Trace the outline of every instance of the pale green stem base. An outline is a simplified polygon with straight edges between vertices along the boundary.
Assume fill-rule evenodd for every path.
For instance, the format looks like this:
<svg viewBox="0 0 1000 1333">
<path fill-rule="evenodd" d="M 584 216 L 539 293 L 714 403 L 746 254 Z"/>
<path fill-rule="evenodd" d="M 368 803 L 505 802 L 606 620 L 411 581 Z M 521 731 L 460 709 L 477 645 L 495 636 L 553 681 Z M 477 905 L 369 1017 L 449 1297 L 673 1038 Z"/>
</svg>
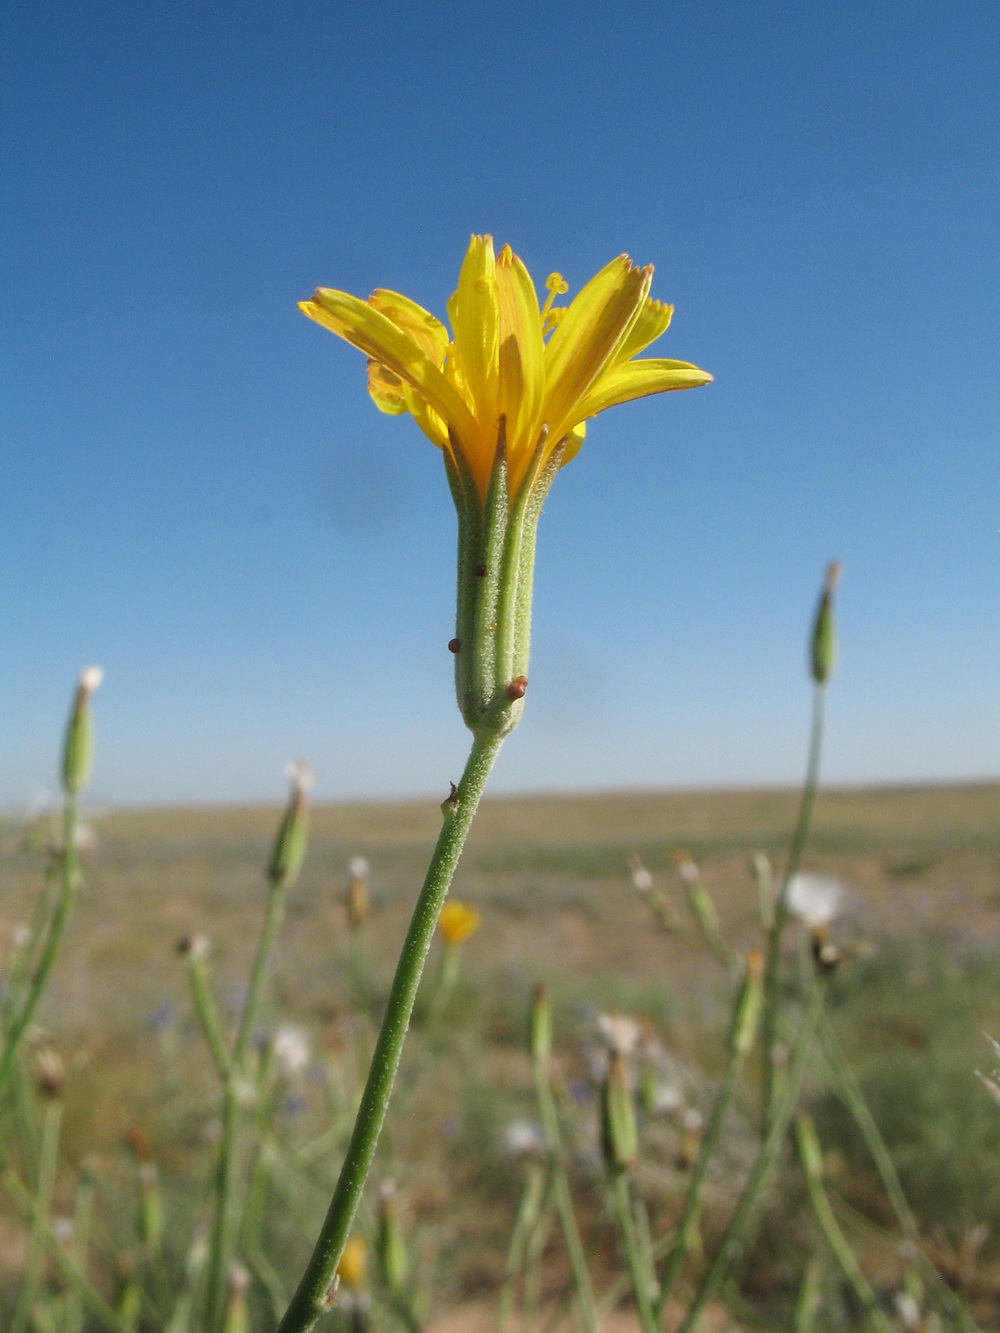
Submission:
<svg viewBox="0 0 1000 1333">
<path fill-rule="evenodd" d="M 582 1322 L 587 1333 L 600 1333 L 596 1304 L 585 1254 L 574 1211 L 563 1156 L 558 1117 L 549 1082 L 547 1069 L 542 1061 L 535 1061 L 534 1075 L 546 1144 L 551 1159 L 553 1196 L 564 1238 L 576 1288 Z"/>
<path fill-rule="evenodd" d="M 780 1102 L 775 1105 L 770 1125 L 734 1213 L 678 1333 L 693 1333 L 704 1305 L 715 1293 L 746 1244 L 758 1204 L 775 1165 L 795 1108 L 812 1041 L 820 1015 L 824 986 L 818 974 L 814 979 L 791 1054 L 787 1079 Z"/>
<path fill-rule="evenodd" d="M 612 1192 L 617 1223 L 622 1240 L 636 1303 L 642 1333 L 657 1333 L 658 1325 L 654 1309 L 653 1278 L 640 1247 L 633 1214 L 631 1194 L 627 1174 L 623 1171 L 618 1173 L 612 1183 Z"/>
<path fill-rule="evenodd" d="M 709 1122 L 704 1134 L 689 1186 L 683 1211 L 675 1233 L 675 1240 L 663 1277 L 657 1310 L 658 1322 L 665 1317 L 669 1300 L 696 1235 L 705 1178 L 719 1141 L 723 1124 L 734 1096 L 745 1053 L 734 1049 L 730 1054 L 721 1087 L 715 1101 Z"/>
<path fill-rule="evenodd" d="M 889 1322 L 879 1307 L 875 1293 L 863 1272 L 835 1217 L 823 1185 L 821 1171 L 813 1169 L 808 1159 L 808 1150 L 802 1147 L 803 1141 L 811 1132 L 809 1124 L 805 1117 L 800 1117 L 797 1126 L 797 1134 L 804 1163 L 804 1176 L 807 1190 L 817 1223 L 855 1296 L 864 1311 L 867 1325 L 877 1333 L 891 1333 Z"/>
<path fill-rule="evenodd" d="M 319 1238 L 298 1287 L 276 1333 L 305 1333 L 329 1307 L 336 1269 L 371 1167 L 401 1055 L 423 967 L 442 905 L 446 895 L 486 782 L 503 742 L 503 736 L 492 730 L 476 731 L 464 774 L 452 798 L 443 807 L 444 822 L 402 949 L 345 1160 Z"/>
<path fill-rule="evenodd" d="M 31 1022 L 48 980 L 68 921 L 74 898 L 78 874 L 78 861 L 76 849 L 77 797 L 71 794 L 66 797 L 63 824 L 63 839 L 60 892 L 39 961 L 20 1012 L 11 1020 L 0 1062 L 0 1097 L 5 1090 L 24 1034 Z"/>
<path fill-rule="evenodd" d="M 825 712 L 825 684 L 815 685 L 809 753 L 798 817 L 789 851 L 787 863 L 775 904 L 768 938 L 764 985 L 764 1002 L 762 1024 L 764 1067 L 763 1072 L 763 1131 L 768 1132 L 773 1106 L 776 1098 L 774 1056 L 780 1001 L 780 978 L 783 934 L 788 914 L 787 899 L 789 883 L 798 871 L 808 838 L 818 781 Z"/>
</svg>

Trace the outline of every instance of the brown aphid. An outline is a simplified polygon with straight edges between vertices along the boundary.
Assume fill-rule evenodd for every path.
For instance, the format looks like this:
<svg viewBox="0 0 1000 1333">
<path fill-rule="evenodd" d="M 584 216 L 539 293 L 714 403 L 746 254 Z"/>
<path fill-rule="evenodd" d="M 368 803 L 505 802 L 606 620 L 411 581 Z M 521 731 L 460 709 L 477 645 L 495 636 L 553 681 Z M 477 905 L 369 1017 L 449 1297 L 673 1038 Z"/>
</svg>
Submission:
<svg viewBox="0 0 1000 1333">
<path fill-rule="evenodd" d="M 458 637 L 454 637 L 449 641 L 447 646 L 449 651 L 453 654 L 458 654 L 461 648 L 461 641 Z"/>
<path fill-rule="evenodd" d="M 480 564 L 475 567 L 475 574 L 479 577 L 485 577 L 487 572 L 487 568 L 485 564 Z"/>
<path fill-rule="evenodd" d="M 524 698 L 528 684 L 528 677 L 521 675 L 514 678 L 507 687 L 507 693 L 510 700 L 515 701 Z"/>
</svg>

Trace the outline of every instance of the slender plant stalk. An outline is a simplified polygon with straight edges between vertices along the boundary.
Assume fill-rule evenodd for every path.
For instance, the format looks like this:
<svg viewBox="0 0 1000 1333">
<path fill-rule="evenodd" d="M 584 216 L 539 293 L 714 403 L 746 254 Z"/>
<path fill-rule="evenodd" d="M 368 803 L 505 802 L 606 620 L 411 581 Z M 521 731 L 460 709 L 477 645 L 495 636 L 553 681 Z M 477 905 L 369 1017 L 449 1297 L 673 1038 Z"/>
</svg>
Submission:
<svg viewBox="0 0 1000 1333">
<path fill-rule="evenodd" d="M 780 980 L 783 934 L 788 915 L 787 898 L 790 881 L 798 871 L 808 838 L 818 781 L 823 735 L 825 707 L 825 682 L 814 685 L 812 724 L 806 774 L 801 796 L 798 816 L 789 850 L 786 867 L 774 906 L 773 916 L 768 934 L 764 986 L 763 1031 L 763 1122 L 765 1134 L 769 1128 L 776 1090 L 776 1080 L 773 1056 L 777 1030 L 780 1001 Z"/>
<path fill-rule="evenodd" d="M 216 1202 L 210 1248 L 207 1287 L 207 1310 L 206 1333 L 212 1333 L 220 1327 L 224 1316 L 227 1294 L 227 1274 L 235 1216 L 235 1189 L 237 1182 L 237 1165 L 241 1136 L 240 1077 L 233 1071 L 225 1081 L 222 1114 L 222 1136 L 216 1172 Z"/>
<path fill-rule="evenodd" d="M 476 810 L 490 772 L 504 740 L 493 730 L 476 731 L 464 774 L 451 799 L 443 807 L 444 821 L 400 956 L 352 1134 L 333 1198 L 305 1272 L 278 1328 L 278 1333 L 306 1333 L 329 1306 L 334 1276 L 373 1159 L 403 1047 L 423 967 L 437 921 Z"/>
<path fill-rule="evenodd" d="M 52 909 L 56 882 L 62 878 L 57 872 L 62 858 L 52 854 L 43 879 L 43 887 L 34 905 L 27 933 L 27 942 L 13 954 L 0 1016 L 0 1028 L 5 1034 L 9 1027 L 12 1017 L 18 1008 L 28 974 L 39 944 L 43 937 L 45 925 Z"/>
<path fill-rule="evenodd" d="M 84 1167 L 77 1187 L 73 1222 L 72 1257 L 80 1272 L 86 1271 L 93 1207 L 94 1186 L 90 1171 Z M 83 1294 L 77 1285 L 68 1284 L 65 1314 L 65 1333 L 84 1333 L 84 1303 Z"/>
<path fill-rule="evenodd" d="M 961 1299 L 944 1279 L 923 1250 L 917 1222 L 908 1202 L 892 1158 L 864 1097 L 861 1087 L 825 1012 L 821 1017 L 820 1035 L 822 1040 L 831 1084 L 853 1116 L 873 1160 L 900 1227 L 913 1249 L 915 1259 L 921 1271 L 932 1283 L 939 1297 L 964 1333 L 976 1333 L 977 1327 Z"/>
<path fill-rule="evenodd" d="M 289 880 L 287 874 L 280 874 L 271 882 L 264 922 L 253 962 L 246 1001 L 223 1085 L 223 1127 L 216 1181 L 216 1205 L 208 1269 L 208 1329 L 218 1329 L 225 1319 L 228 1268 L 237 1221 L 235 1214 L 237 1167 L 242 1127 L 241 1090 L 247 1083 L 246 1061 L 251 1039 L 262 1001 L 266 975 L 283 917 Z M 213 1051 L 217 1065 L 220 1061 L 220 1055 Z"/>
<path fill-rule="evenodd" d="M 233 1051 L 234 1063 L 242 1065 L 252 1036 L 263 995 L 264 983 L 270 959 L 285 911 L 286 885 L 280 878 L 270 888 L 264 924 L 253 963 L 247 997 Z"/>
<path fill-rule="evenodd" d="M 746 1053 L 732 1046 L 730 1052 L 721 1087 L 714 1103 L 709 1121 L 702 1139 L 698 1156 L 693 1170 L 680 1220 L 676 1228 L 674 1242 L 664 1273 L 657 1308 L 658 1321 L 665 1318 L 669 1301 L 686 1258 L 690 1252 L 696 1233 L 707 1171 L 716 1151 L 724 1121 L 732 1102 Z"/>
<path fill-rule="evenodd" d="M 818 1262 L 813 1258 L 808 1261 L 798 1291 L 792 1319 L 791 1333 L 812 1333 L 819 1294 L 820 1268 Z"/>
<path fill-rule="evenodd" d="M 52 1232 L 50 1226 L 46 1226 L 44 1236 L 46 1248 L 58 1273 L 79 1296 L 95 1320 L 103 1327 L 114 1333 L 128 1333 L 127 1329 L 116 1313 L 89 1282 L 81 1266 Z M 13 1171 L 7 1169 L 0 1178 L 4 1190 L 14 1203 L 21 1215 L 33 1224 L 36 1214 L 35 1202 L 25 1185 Z"/>
<path fill-rule="evenodd" d="M 28 1250 L 23 1277 L 16 1304 L 11 1326 L 11 1333 L 25 1333 L 39 1292 L 42 1258 L 50 1223 L 49 1216 L 58 1160 L 58 1150 L 62 1111 L 61 1101 L 53 1098 L 45 1105 L 37 1185 L 32 1207 Z"/>
<path fill-rule="evenodd" d="M 542 1298 L 542 1264 L 544 1252 L 554 1224 L 553 1209 L 547 1200 L 536 1225 L 529 1236 L 526 1249 L 523 1291 L 523 1308 L 522 1327 L 525 1333 L 538 1333 Z"/>
<path fill-rule="evenodd" d="M 624 1248 L 640 1322 L 643 1333 L 657 1333 L 658 1323 L 654 1307 L 653 1285 L 655 1280 L 643 1255 L 636 1230 L 627 1172 L 621 1170 L 612 1182 L 612 1194 L 615 1213 Z"/>
<path fill-rule="evenodd" d="M 224 1080 L 230 1075 L 232 1064 L 230 1053 L 224 1038 L 217 1008 L 210 987 L 205 959 L 199 948 L 191 948 L 188 954 L 188 974 L 196 1013 L 219 1077 Z"/>
<path fill-rule="evenodd" d="M 534 1070 L 536 1088 L 546 1143 L 551 1158 L 553 1196 L 564 1237 L 577 1294 L 582 1320 L 587 1333 L 599 1333 L 599 1324 L 597 1310 L 585 1254 L 576 1219 L 564 1161 L 558 1117 L 549 1082 L 547 1071 L 542 1061 L 536 1059 Z"/>
<path fill-rule="evenodd" d="M 867 1324 L 878 1333 L 891 1333 L 889 1322 L 879 1308 L 877 1299 L 837 1221 L 823 1185 L 821 1151 L 810 1118 L 800 1114 L 796 1124 L 796 1133 L 807 1191 L 818 1226 L 835 1257 L 847 1282 L 865 1313 Z"/>
<path fill-rule="evenodd" d="M 513 1308 L 516 1291 L 517 1279 L 524 1266 L 525 1255 L 530 1238 L 538 1223 L 544 1199 L 549 1190 L 549 1178 L 539 1163 L 531 1162 L 528 1167 L 509 1246 L 503 1283 L 498 1304 L 496 1333 L 505 1333 Z"/>
<path fill-rule="evenodd" d="M 75 843 L 77 818 L 77 798 L 75 792 L 66 795 L 64 810 L 60 891 L 37 966 L 28 988 L 27 995 L 19 1013 L 11 1019 L 0 1061 L 0 1098 L 6 1089 L 24 1034 L 31 1022 L 48 980 L 70 915 L 78 879 L 78 860 Z"/>
<path fill-rule="evenodd" d="M 787 1077 L 780 1100 L 776 1103 L 769 1127 L 735 1211 L 678 1332 L 693 1333 L 704 1305 L 716 1292 L 735 1260 L 745 1247 L 760 1199 L 776 1163 L 795 1108 L 812 1041 L 820 1015 L 824 988 L 822 978 L 817 974 L 814 978 L 792 1050 Z"/>
</svg>

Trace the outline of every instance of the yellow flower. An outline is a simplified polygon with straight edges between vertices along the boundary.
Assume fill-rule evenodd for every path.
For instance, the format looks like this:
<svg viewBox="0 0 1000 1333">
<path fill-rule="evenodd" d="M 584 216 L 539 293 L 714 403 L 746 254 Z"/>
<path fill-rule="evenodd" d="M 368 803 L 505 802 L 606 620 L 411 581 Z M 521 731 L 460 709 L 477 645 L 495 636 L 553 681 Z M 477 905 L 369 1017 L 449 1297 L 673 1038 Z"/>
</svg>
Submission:
<svg viewBox="0 0 1000 1333">
<path fill-rule="evenodd" d="M 367 354 L 369 391 L 380 410 L 392 414 L 411 413 L 424 433 L 440 448 L 458 453 L 474 481 L 481 502 L 485 500 L 500 433 L 505 429 L 511 502 L 562 445 L 560 465 L 574 456 L 583 440 L 586 421 L 608 407 L 647 395 L 706 384 L 713 377 L 689 363 L 663 359 L 633 359 L 668 328 L 673 308 L 649 298 L 653 266 L 637 267 L 623 254 L 593 276 L 566 308 L 552 308 L 553 298 L 568 289 L 558 273 L 549 277 L 547 301 L 540 306 L 530 274 L 508 245 L 495 257 L 491 236 L 472 236 L 448 310 L 452 331 L 414 301 L 394 292 L 378 288 L 367 302 L 343 292 L 320 287 L 313 300 L 300 303 L 301 311 Z"/>
<path fill-rule="evenodd" d="M 470 905 L 456 900 L 449 900 L 442 908 L 438 922 L 438 927 L 446 945 L 453 946 L 460 945 L 479 928 L 480 915 L 477 909 Z"/>
<path fill-rule="evenodd" d="M 353 1235 L 348 1238 L 337 1266 L 337 1275 L 344 1286 L 355 1291 L 362 1289 L 365 1285 L 367 1254 L 367 1244 L 361 1235 Z"/>
</svg>

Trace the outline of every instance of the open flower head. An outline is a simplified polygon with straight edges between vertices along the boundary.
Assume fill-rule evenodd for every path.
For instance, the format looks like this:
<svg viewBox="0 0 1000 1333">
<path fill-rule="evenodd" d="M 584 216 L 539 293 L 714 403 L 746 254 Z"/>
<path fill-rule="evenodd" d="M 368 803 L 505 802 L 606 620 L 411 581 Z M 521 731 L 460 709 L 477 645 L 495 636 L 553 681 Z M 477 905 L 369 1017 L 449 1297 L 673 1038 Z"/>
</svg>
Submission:
<svg viewBox="0 0 1000 1333">
<path fill-rule="evenodd" d="M 442 908 L 438 923 L 439 930 L 446 945 L 459 946 L 480 927 L 480 914 L 476 908 L 468 904 L 455 900 L 450 900 Z"/>
<path fill-rule="evenodd" d="M 304 313 L 367 354 L 369 391 L 379 409 L 390 414 L 410 413 L 433 444 L 457 455 L 474 480 L 481 502 L 485 499 L 500 430 L 505 429 L 512 500 L 559 450 L 561 465 L 574 456 L 583 440 L 586 421 L 608 407 L 652 394 L 704 385 L 713 377 L 685 361 L 635 358 L 669 326 L 673 307 L 649 298 L 653 266 L 637 267 L 623 254 L 602 268 L 564 308 L 553 303 L 569 289 L 558 273 L 548 278 L 546 299 L 541 303 L 524 263 L 506 246 L 495 256 L 491 236 L 472 236 L 448 310 L 451 329 L 409 298 L 382 288 L 365 301 L 341 291 L 319 288 L 314 298 L 299 305 Z"/>
</svg>

